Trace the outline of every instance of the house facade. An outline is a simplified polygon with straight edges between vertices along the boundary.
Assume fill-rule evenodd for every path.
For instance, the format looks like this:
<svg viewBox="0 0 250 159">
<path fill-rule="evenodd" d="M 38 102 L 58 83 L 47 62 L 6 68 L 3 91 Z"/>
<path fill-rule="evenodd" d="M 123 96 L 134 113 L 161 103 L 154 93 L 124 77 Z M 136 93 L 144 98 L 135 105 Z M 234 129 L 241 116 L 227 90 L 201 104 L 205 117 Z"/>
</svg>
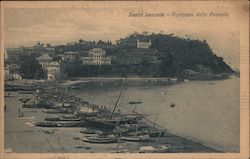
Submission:
<svg viewBox="0 0 250 159">
<path fill-rule="evenodd" d="M 150 47 L 152 44 L 151 39 L 148 41 L 143 41 L 137 40 L 137 48 L 146 49 L 150 48 Z"/>
<path fill-rule="evenodd" d="M 90 49 L 88 57 L 84 57 L 82 58 L 84 66 L 85 65 L 111 65 L 111 59 L 110 57 L 106 57 L 106 53 L 105 50 L 104 50 L 100 48 L 95 48 L 91 50 Z"/>
<path fill-rule="evenodd" d="M 43 69 L 47 69 L 46 68 L 53 60 L 53 59 L 50 55 L 46 54 L 43 55 L 37 58 L 36 59 L 42 67 Z"/>
</svg>

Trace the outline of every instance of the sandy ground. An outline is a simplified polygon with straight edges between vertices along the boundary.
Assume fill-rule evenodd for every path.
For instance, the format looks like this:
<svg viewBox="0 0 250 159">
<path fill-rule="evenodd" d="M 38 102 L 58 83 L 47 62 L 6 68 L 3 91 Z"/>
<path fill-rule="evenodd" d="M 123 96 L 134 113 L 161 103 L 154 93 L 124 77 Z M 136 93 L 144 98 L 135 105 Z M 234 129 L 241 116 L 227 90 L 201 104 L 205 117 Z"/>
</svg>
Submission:
<svg viewBox="0 0 250 159">
<path fill-rule="evenodd" d="M 140 146 L 145 145 L 153 145 L 158 144 L 162 145 L 171 144 L 170 152 L 215 152 L 215 150 L 209 148 L 202 145 L 202 144 L 193 142 L 184 138 L 171 134 L 167 133 L 165 137 L 160 138 L 158 141 L 157 138 L 153 138 L 148 142 L 127 142 L 121 141 L 117 143 L 103 144 L 94 144 L 83 142 L 82 139 L 83 135 L 78 127 L 74 128 L 47 128 L 37 127 L 33 124 L 38 121 L 43 121 L 45 117 L 50 117 L 55 115 L 51 114 L 42 113 L 42 109 L 30 108 L 21 108 L 22 104 L 19 100 L 21 98 L 31 98 L 32 103 L 32 94 L 21 94 L 17 92 L 11 92 L 10 96 L 5 96 L 5 101 L 6 109 L 4 115 L 4 146 L 6 151 L 38 153 L 61 152 L 67 153 L 68 152 L 74 152 L 79 153 L 86 152 L 90 153 L 99 152 L 115 152 L 119 151 L 132 152 L 138 152 Z M 50 134 L 46 133 L 46 130 L 54 130 L 54 133 Z M 19 108 L 22 113 L 24 113 L 24 117 L 19 117 Z M 4 94 L 7 95 L 7 92 Z"/>
</svg>

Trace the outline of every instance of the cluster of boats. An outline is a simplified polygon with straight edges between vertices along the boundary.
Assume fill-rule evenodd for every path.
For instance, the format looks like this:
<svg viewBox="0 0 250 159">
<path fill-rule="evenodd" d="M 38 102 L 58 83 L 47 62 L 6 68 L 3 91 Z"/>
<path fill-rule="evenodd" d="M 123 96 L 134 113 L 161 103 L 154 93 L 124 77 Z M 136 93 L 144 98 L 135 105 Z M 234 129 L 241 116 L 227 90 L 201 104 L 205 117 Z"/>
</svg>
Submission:
<svg viewBox="0 0 250 159">
<path fill-rule="evenodd" d="M 84 134 L 82 139 L 84 142 L 95 143 L 113 143 L 118 142 L 121 140 L 135 142 L 145 142 L 150 141 L 151 138 L 156 137 L 164 137 L 165 130 L 154 125 L 149 125 L 143 120 L 144 116 L 140 114 L 134 112 L 130 114 L 125 114 L 119 113 L 115 111 L 117 107 L 118 103 L 120 97 L 125 84 L 124 82 L 121 89 L 120 93 L 114 107 L 112 111 L 103 106 L 94 105 L 75 97 L 62 94 L 55 93 L 48 96 L 47 94 L 45 97 L 46 101 L 42 100 L 42 95 L 39 96 L 40 102 L 36 102 L 35 104 L 40 106 L 44 104 L 44 108 L 47 108 L 42 112 L 52 114 L 56 114 L 56 116 L 50 117 L 45 118 L 44 121 L 40 121 L 36 123 L 36 126 L 43 127 L 81 127 L 80 133 Z M 153 146 L 154 151 L 165 151 L 169 150 L 169 146 L 164 147 L 158 146 Z M 129 104 L 137 104 L 142 102 L 132 102 Z M 151 146 L 151 150 L 147 147 L 145 152 L 152 150 Z M 140 152 L 144 152 L 143 148 Z"/>
</svg>

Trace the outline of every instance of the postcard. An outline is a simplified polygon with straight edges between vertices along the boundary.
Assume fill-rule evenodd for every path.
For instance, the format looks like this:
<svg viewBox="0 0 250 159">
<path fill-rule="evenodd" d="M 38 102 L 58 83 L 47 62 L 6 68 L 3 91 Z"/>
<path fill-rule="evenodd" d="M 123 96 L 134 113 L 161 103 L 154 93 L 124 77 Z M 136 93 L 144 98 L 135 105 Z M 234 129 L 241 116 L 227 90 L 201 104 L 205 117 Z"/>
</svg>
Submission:
<svg viewBox="0 0 250 159">
<path fill-rule="evenodd" d="M 249 23 L 249 1 L 239 1 L 56 1 L 9 1 L 1 2 L 1 105 L 1 129 L 0 159 L 35 158 L 39 159 L 112 158 L 120 159 L 131 158 L 224 158 L 245 159 L 249 158 Z"/>
</svg>

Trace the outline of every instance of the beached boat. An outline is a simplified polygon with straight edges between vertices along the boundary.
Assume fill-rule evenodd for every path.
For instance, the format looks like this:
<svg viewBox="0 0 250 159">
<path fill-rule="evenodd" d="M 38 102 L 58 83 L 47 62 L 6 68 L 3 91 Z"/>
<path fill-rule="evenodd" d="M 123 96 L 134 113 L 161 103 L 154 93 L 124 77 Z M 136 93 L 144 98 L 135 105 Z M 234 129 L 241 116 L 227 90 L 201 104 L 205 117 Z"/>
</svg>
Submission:
<svg viewBox="0 0 250 159">
<path fill-rule="evenodd" d="M 79 121 L 82 119 L 78 117 L 79 118 L 71 118 L 57 117 L 53 117 L 49 118 L 45 118 L 45 121 Z"/>
<path fill-rule="evenodd" d="M 74 112 L 70 109 L 46 109 L 42 111 L 45 113 L 49 113 L 54 114 L 52 113 L 56 114 L 65 113 L 65 114 L 69 113 L 70 114 Z"/>
<path fill-rule="evenodd" d="M 74 121 L 70 122 L 60 122 L 58 123 L 58 127 L 77 127 L 81 126 L 81 123 L 77 121 L 72 122 Z"/>
<path fill-rule="evenodd" d="M 102 134 L 105 132 L 98 130 L 86 128 L 82 128 L 80 131 L 81 133 L 86 134 Z"/>
<path fill-rule="evenodd" d="M 45 127 L 57 127 L 57 123 L 55 122 L 38 122 L 37 121 L 36 126 Z"/>
<path fill-rule="evenodd" d="M 116 126 L 119 121 L 119 124 L 130 124 L 137 123 L 140 118 L 139 116 L 129 116 L 117 117 L 101 116 L 99 117 L 93 117 L 85 118 L 84 121 L 86 125 L 93 126 L 99 128 L 114 129 Z"/>
<path fill-rule="evenodd" d="M 75 112 L 76 115 L 77 113 L 77 115 L 82 117 L 83 118 L 90 117 L 94 117 L 98 115 L 99 113 L 99 111 L 93 109 L 85 106 L 86 107 L 80 106 L 82 107 L 78 107 Z"/>
<path fill-rule="evenodd" d="M 165 146 L 164 145 L 162 146 L 143 146 L 139 148 L 139 153 L 162 153 L 169 152 L 169 145 Z"/>
<path fill-rule="evenodd" d="M 163 137 L 165 133 L 165 130 L 160 130 L 154 129 L 150 131 L 149 134 L 150 137 Z"/>
<path fill-rule="evenodd" d="M 129 103 L 130 105 L 135 104 L 141 104 L 143 102 L 139 101 L 130 101 Z"/>
<path fill-rule="evenodd" d="M 148 141 L 150 138 L 151 137 L 147 134 L 143 134 L 145 135 L 141 135 L 127 136 L 123 136 L 120 138 L 121 140 L 132 141 L 136 142 L 143 141 Z"/>
<path fill-rule="evenodd" d="M 77 121 L 71 122 L 64 122 L 48 121 L 41 121 L 43 122 L 38 122 L 37 121 L 36 126 L 45 127 L 79 127 L 81 123 Z"/>
<path fill-rule="evenodd" d="M 69 114 L 61 116 L 62 118 L 69 119 L 75 119 L 80 117 L 77 115 L 72 114 Z"/>
<path fill-rule="evenodd" d="M 118 137 L 114 135 L 104 135 L 106 136 L 102 135 L 98 135 L 96 136 L 89 136 L 83 137 L 83 141 L 93 143 L 113 143 L 117 141 L 118 139 Z"/>
</svg>

